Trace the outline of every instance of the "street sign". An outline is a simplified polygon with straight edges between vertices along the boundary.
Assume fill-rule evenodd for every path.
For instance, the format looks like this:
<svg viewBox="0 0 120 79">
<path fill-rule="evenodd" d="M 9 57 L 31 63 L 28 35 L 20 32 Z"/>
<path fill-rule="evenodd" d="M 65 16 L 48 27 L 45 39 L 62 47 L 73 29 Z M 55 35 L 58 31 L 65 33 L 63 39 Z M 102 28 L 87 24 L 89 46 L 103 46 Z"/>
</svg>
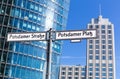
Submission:
<svg viewBox="0 0 120 79">
<path fill-rule="evenodd" d="M 38 41 L 42 40 L 46 40 L 46 32 L 35 32 L 29 33 L 31 32 L 26 32 L 24 33 L 8 33 L 7 37 L 7 41 L 34 41 L 38 40 Z"/>
<path fill-rule="evenodd" d="M 68 40 L 72 39 L 70 40 L 74 39 L 78 39 L 89 38 L 96 38 L 97 34 L 95 29 L 90 30 L 89 28 L 89 30 L 85 30 L 71 31 L 57 31 L 56 34 L 56 40 L 66 40 L 64 39 Z"/>
</svg>

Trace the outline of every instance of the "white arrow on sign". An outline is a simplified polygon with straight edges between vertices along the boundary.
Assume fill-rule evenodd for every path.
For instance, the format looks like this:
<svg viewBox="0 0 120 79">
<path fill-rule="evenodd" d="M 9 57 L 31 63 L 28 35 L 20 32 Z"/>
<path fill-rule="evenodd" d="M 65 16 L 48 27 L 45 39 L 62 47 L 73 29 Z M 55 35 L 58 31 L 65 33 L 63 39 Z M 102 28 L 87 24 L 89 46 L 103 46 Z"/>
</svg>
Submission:
<svg viewBox="0 0 120 79">
<path fill-rule="evenodd" d="M 97 36 L 96 30 L 95 29 L 89 30 L 91 29 L 87 30 L 83 30 L 69 31 L 60 31 L 56 32 L 56 40 L 58 40 L 67 39 L 65 40 L 72 39 L 70 40 L 74 39 L 78 39 L 89 38 L 96 38 Z"/>
<path fill-rule="evenodd" d="M 28 33 L 24 32 L 26 33 L 8 33 L 7 37 L 7 41 L 30 41 L 39 40 L 37 41 L 42 40 L 46 40 L 46 33 L 44 32 L 34 32 L 36 33 L 32 32 L 34 33 L 26 32 Z"/>
</svg>

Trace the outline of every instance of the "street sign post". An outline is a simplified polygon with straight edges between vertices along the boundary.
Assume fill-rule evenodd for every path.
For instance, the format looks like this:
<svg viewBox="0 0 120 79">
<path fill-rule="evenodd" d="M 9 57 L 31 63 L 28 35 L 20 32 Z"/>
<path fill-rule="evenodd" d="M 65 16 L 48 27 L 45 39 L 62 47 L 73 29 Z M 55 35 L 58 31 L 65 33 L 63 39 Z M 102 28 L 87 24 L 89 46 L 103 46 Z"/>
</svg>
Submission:
<svg viewBox="0 0 120 79">
<path fill-rule="evenodd" d="M 8 33 L 7 37 L 7 41 L 9 42 L 14 41 L 47 41 L 47 52 L 46 63 L 47 61 L 46 66 L 46 79 L 51 79 L 50 74 L 51 76 L 51 68 L 52 52 L 52 41 L 55 40 L 53 41 L 58 40 L 80 40 L 86 38 L 96 38 L 97 36 L 96 30 L 95 29 L 89 30 L 77 30 L 73 31 L 75 30 L 71 31 L 53 31 L 51 28 L 49 31 L 43 32 L 35 32 L 19 33 Z M 54 36 L 55 34 L 55 38 Z"/>
</svg>

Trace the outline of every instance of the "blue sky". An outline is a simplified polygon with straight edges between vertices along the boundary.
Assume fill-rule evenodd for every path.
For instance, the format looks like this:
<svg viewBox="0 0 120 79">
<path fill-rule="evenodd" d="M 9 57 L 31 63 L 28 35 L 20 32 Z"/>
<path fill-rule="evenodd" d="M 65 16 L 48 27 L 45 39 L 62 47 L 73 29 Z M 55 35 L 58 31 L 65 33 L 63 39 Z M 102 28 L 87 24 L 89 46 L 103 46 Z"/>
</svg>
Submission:
<svg viewBox="0 0 120 79">
<path fill-rule="evenodd" d="M 99 9 L 99 4 L 101 4 L 101 13 L 104 19 L 105 18 L 109 18 L 110 21 L 114 24 L 115 38 L 115 49 L 116 53 L 115 51 L 116 57 L 116 72 L 117 78 L 115 79 L 119 79 L 120 77 L 120 68 L 119 70 L 120 64 L 120 50 L 119 52 L 120 48 L 120 32 L 119 34 L 120 30 L 120 0 L 71 0 L 70 8 L 66 30 L 71 30 L 86 29 L 86 25 L 90 22 L 91 18 L 97 18 L 99 15 L 100 14 Z M 76 65 L 80 64 L 82 65 L 86 65 L 86 41 L 85 39 L 83 40 L 79 43 L 72 43 L 69 41 L 64 41 L 63 49 L 62 53 L 61 64 L 64 65 Z"/>
</svg>

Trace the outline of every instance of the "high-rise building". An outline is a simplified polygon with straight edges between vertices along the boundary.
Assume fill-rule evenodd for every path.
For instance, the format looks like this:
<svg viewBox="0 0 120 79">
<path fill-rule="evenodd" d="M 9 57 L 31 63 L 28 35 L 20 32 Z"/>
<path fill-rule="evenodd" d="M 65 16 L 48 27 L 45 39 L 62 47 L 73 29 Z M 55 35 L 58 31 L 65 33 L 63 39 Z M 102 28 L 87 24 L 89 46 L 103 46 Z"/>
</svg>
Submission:
<svg viewBox="0 0 120 79">
<path fill-rule="evenodd" d="M 86 79 L 86 68 L 87 67 L 78 65 L 74 66 L 62 65 L 60 68 L 60 70 L 59 79 Z"/>
<path fill-rule="evenodd" d="M 69 0 L 0 0 L 0 79 L 45 79 L 46 67 L 46 51 L 47 47 L 46 45 L 46 41 L 33 41 L 23 42 L 25 41 L 19 42 L 8 42 L 6 41 L 6 37 L 8 32 L 41 32 L 49 30 L 51 28 L 53 28 L 55 30 L 61 30 L 65 29 L 69 7 Z M 51 79 L 58 79 L 59 65 L 59 60 L 61 53 L 61 48 L 62 42 L 60 41 L 55 41 L 52 46 L 53 52 L 52 50 L 51 75 Z"/>
<path fill-rule="evenodd" d="M 78 66 L 72 66 L 73 70 L 72 69 L 70 73 L 69 67 L 72 67 L 70 66 L 61 66 L 60 71 L 60 75 L 59 75 L 60 77 L 58 78 L 63 79 L 116 79 L 115 74 L 115 57 L 114 40 L 114 25 L 110 22 L 108 18 L 103 18 L 101 15 L 97 18 L 92 18 L 91 22 L 87 25 L 88 29 L 96 29 L 97 33 L 97 38 L 89 39 L 87 39 L 87 62 L 86 69 L 85 74 L 86 72 L 85 78 L 79 75 L 81 74 L 78 75 L 80 76 L 74 76 L 76 75 L 72 73 L 75 73 L 75 68 Z M 79 69 L 79 73 L 82 73 L 80 70 Z"/>
<path fill-rule="evenodd" d="M 95 39 L 88 39 L 87 42 L 87 76 L 86 74 L 87 79 L 115 79 L 115 58 L 114 43 L 114 25 L 108 20 L 110 19 L 104 18 L 100 15 L 97 19 L 94 19 L 94 17 L 88 25 L 88 29 L 97 29 L 97 38 Z"/>
</svg>

